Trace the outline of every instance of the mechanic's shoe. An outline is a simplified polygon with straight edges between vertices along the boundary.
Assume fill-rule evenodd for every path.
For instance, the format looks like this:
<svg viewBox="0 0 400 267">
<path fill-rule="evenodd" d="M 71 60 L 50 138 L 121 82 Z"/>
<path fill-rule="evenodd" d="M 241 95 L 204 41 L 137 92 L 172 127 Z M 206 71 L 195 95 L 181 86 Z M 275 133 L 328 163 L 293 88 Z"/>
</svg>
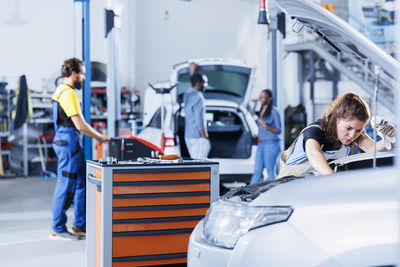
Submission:
<svg viewBox="0 0 400 267">
<path fill-rule="evenodd" d="M 72 230 L 76 236 L 77 236 L 81 238 L 85 238 L 86 236 L 86 231 L 77 226 L 73 225 Z"/>
<path fill-rule="evenodd" d="M 61 233 L 57 233 L 52 230 L 52 231 L 49 237 L 50 240 L 56 240 L 71 241 L 75 241 L 79 240 L 79 236 L 73 234 L 67 231 Z"/>
</svg>

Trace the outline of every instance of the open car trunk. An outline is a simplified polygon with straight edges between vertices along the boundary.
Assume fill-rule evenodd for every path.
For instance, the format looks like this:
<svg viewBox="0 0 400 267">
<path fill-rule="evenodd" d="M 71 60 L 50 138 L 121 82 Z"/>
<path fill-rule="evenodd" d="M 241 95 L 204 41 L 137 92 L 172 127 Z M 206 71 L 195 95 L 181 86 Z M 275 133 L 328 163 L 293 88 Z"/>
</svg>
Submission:
<svg viewBox="0 0 400 267">
<path fill-rule="evenodd" d="M 245 159 L 250 157 L 252 144 L 253 142 L 251 134 L 239 115 L 233 110 L 223 110 L 207 110 L 206 114 L 208 131 L 211 145 L 211 149 L 208 158 L 230 158 Z M 184 117 L 177 111 L 177 132 L 179 137 L 179 141 L 182 157 L 190 157 L 184 139 Z"/>
</svg>

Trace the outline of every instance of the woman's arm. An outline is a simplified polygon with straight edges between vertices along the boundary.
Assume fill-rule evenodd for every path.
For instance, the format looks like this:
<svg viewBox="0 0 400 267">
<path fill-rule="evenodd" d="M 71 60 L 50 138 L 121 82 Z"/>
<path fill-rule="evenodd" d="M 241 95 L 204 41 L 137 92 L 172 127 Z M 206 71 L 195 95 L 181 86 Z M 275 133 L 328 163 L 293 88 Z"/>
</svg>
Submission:
<svg viewBox="0 0 400 267">
<path fill-rule="evenodd" d="M 305 148 L 307 157 L 312 167 L 320 174 L 324 175 L 333 173 L 333 171 L 328 164 L 327 161 L 324 156 L 319 143 L 315 140 L 313 139 L 309 139 L 306 141 Z"/>
<path fill-rule="evenodd" d="M 273 119 L 275 123 L 276 126 L 277 124 L 277 128 L 272 127 L 265 123 L 265 121 L 261 118 L 263 118 L 261 115 L 259 119 L 258 117 L 258 121 L 263 127 L 272 132 L 275 134 L 280 134 L 281 132 L 281 126 L 279 114 L 278 112 L 272 114 L 271 115 L 273 116 Z M 274 111 L 272 110 L 271 110 L 271 113 Z"/>
<path fill-rule="evenodd" d="M 279 134 L 280 132 L 280 130 L 276 128 L 270 126 L 266 124 L 264 120 L 262 118 L 258 118 L 258 122 L 265 128 L 270 131 L 276 134 Z"/>
<path fill-rule="evenodd" d="M 374 146 L 375 142 L 364 132 L 365 133 L 362 133 L 355 143 L 358 146 L 364 151 L 366 152 L 370 152 L 374 151 Z M 376 147 L 377 151 L 381 151 L 385 149 L 384 141 L 383 139 L 377 142 L 376 143 Z"/>
</svg>

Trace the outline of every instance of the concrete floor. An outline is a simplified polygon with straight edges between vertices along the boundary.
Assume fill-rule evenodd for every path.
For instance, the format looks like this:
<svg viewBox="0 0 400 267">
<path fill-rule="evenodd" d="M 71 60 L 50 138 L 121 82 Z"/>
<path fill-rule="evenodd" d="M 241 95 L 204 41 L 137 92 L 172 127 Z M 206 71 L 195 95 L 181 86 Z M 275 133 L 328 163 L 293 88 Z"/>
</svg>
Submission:
<svg viewBox="0 0 400 267">
<path fill-rule="evenodd" d="M 0 265 L 10 267 L 18 267 L 22 266 L 31 267 L 55 266 L 62 267 L 72 266 L 77 267 L 86 266 L 86 240 L 72 241 L 54 241 L 48 239 L 51 229 L 52 214 L 51 209 L 52 194 L 56 183 L 56 179 L 44 179 L 40 177 L 16 178 L 0 178 Z M 73 207 L 68 212 L 68 224 L 69 230 L 73 219 Z"/>
</svg>

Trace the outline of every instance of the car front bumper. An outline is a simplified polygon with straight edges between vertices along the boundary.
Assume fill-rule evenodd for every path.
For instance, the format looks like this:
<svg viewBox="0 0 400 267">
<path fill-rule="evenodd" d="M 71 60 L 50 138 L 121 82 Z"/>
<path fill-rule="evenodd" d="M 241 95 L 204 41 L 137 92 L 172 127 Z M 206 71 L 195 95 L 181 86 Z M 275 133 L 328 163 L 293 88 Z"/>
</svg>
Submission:
<svg viewBox="0 0 400 267">
<path fill-rule="evenodd" d="M 189 241 L 189 245 L 187 259 L 187 267 L 200 267 L 205 266 L 209 267 L 214 266 L 227 266 L 233 250 L 213 246 L 207 243 L 202 239 L 203 225 L 204 220 L 201 220 L 197 225 L 193 231 L 190 237 Z"/>
<path fill-rule="evenodd" d="M 202 266 L 213 267 L 227 266 L 232 267 L 249 266 L 253 267 L 278 266 L 342 266 L 326 253 L 288 223 L 280 223 L 267 226 L 252 230 L 240 238 L 234 249 L 229 249 L 213 246 L 205 242 L 201 237 L 203 229 L 203 219 L 196 227 L 192 233 L 189 241 L 188 256 L 188 267 L 198 267 Z"/>
</svg>

